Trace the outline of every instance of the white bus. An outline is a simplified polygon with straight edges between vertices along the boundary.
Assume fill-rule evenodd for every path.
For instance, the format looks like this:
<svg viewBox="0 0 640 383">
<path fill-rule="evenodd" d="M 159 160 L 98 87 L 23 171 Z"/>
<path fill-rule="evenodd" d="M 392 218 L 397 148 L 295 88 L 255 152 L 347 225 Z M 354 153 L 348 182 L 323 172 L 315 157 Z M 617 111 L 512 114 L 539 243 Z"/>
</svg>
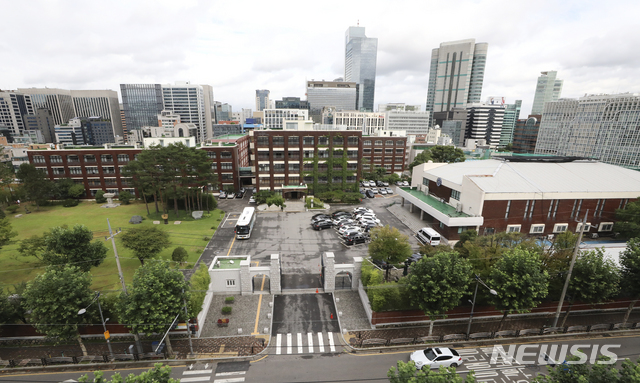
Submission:
<svg viewBox="0 0 640 383">
<path fill-rule="evenodd" d="M 429 244 L 433 246 L 439 245 L 440 241 L 440 234 L 435 230 L 430 228 L 424 227 L 417 232 L 416 236 L 419 241 L 424 244 Z"/>
<path fill-rule="evenodd" d="M 246 207 L 243 211 L 237 222 L 235 229 L 236 239 L 247 239 L 251 237 L 251 232 L 255 223 L 256 218 L 255 209 L 254 207 Z"/>
</svg>

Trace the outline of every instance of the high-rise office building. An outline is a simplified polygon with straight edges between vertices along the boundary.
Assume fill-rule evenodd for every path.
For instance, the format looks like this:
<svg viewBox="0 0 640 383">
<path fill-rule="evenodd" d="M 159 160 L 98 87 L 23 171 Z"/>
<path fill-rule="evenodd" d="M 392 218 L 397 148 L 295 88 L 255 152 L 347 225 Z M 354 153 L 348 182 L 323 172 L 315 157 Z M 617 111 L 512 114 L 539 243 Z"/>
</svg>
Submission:
<svg viewBox="0 0 640 383">
<path fill-rule="evenodd" d="M 546 102 L 557 101 L 560 97 L 563 84 L 563 80 L 556 79 L 557 73 L 556 71 L 548 71 L 544 72 L 541 72 L 541 76 L 538 77 L 531 115 L 538 115 L 542 114 Z"/>
<path fill-rule="evenodd" d="M 636 128 L 640 123 L 640 94 L 625 93 L 612 95 L 590 95 L 577 99 L 563 99 L 553 102 L 547 102 L 544 107 L 535 149 L 535 154 L 548 154 L 562 156 L 575 156 L 595 158 L 602 162 L 636 169 L 640 169 L 640 131 Z"/>
<path fill-rule="evenodd" d="M 17 92 L 24 94 L 28 112 L 33 113 L 38 109 L 50 109 L 56 125 L 67 123 L 71 119 L 76 117 L 74 106 L 70 90 L 51 88 L 18 88 Z"/>
<path fill-rule="evenodd" d="M 262 111 L 265 109 L 270 108 L 270 101 L 269 99 L 270 91 L 265 89 L 266 90 L 256 90 L 256 111 Z"/>
<path fill-rule="evenodd" d="M 354 82 L 330 81 L 313 81 L 307 81 L 307 90 L 306 94 L 310 110 L 310 115 L 317 124 L 321 122 L 323 108 L 328 107 L 334 107 L 337 111 L 348 110 L 352 111 L 356 110 L 357 90 L 357 84 Z"/>
<path fill-rule="evenodd" d="M 140 129 L 146 126 L 157 126 L 157 117 L 163 109 L 162 86 L 159 84 L 121 84 L 122 108 L 124 112 L 127 130 L 129 131 Z"/>
<path fill-rule="evenodd" d="M 456 108 L 466 108 L 467 104 L 480 103 L 488 47 L 488 43 L 475 43 L 475 39 L 462 40 L 442 43 L 439 48 L 432 49 L 426 108 L 432 115 L 432 121 L 437 118 L 436 112 L 448 112 Z"/>
<path fill-rule="evenodd" d="M 32 114 L 27 114 L 24 116 L 25 124 L 26 129 L 31 131 L 36 130 L 41 132 L 43 139 L 45 143 L 55 143 L 55 124 L 52 113 L 49 109 L 38 109 Z"/>
<path fill-rule="evenodd" d="M 372 112 L 374 109 L 375 85 L 377 53 L 377 38 L 368 38 L 365 34 L 365 28 L 357 26 L 348 28 L 345 34 L 345 75 L 344 80 L 347 82 L 354 82 L 358 84 L 357 105 L 356 110 Z"/>
<path fill-rule="evenodd" d="M 504 147 L 513 142 L 514 132 L 516 122 L 519 118 L 521 108 L 522 100 L 516 100 L 514 104 L 505 104 L 504 118 L 501 132 L 499 146 Z"/>
<path fill-rule="evenodd" d="M 182 123 L 194 123 L 197 127 L 197 133 L 196 138 L 197 142 L 203 142 L 207 139 L 213 137 L 213 132 L 212 127 L 213 121 L 212 117 L 213 95 L 212 87 L 209 85 L 190 84 L 189 82 L 177 82 L 174 84 L 162 84 L 162 93 L 164 110 L 169 110 L 179 115 Z M 155 125 L 157 124 L 157 116 L 162 110 L 156 112 Z"/>
<path fill-rule="evenodd" d="M 310 108 L 308 100 L 302 100 L 298 97 L 283 97 L 283 100 L 275 100 L 275 109 L 305 109 L 309 110 Z"/>
<path fill-rule="evenodd" d="M 12 91 L 0 91 L 0 125 L 8 129 L 15 136 L 21 135 L 25 128 L 25 124 L 24 117 L 28 112 L 25 100 L 25 96 L 21 93 Z"/>
<path fill-rule="evenodd" d="M 499 144 L 501 131 L 503 123 L 505 109 L 504 105 L 496 104 L 469 104 L 468 111 L 465 138 L 475 140 L 485 140 L 486 144 L 494 147 Z"/>
<path fill-rule="evenodd" d="M 514 153 L 525 154 L 534 154 L 540 125 L 540 115 L 529 115 L 527 119 L 518 119 L 514 131 L 512 144 Z"/>
</svg>

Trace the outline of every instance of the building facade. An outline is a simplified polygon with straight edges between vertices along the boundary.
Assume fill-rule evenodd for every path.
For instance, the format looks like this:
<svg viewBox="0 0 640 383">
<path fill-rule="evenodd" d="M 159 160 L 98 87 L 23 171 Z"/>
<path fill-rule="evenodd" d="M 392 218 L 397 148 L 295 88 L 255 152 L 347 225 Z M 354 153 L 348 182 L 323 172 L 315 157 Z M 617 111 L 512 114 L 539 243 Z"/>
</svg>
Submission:
<svg viewBox="0 0 640 383">
<path fill-rule="evenodd" d="M 536 89 L 532 108 L 531 115 L 540 115 L 543 111 L 546 103 L 556 101 L 560 98 L 563 84 L 563 80 L 557 79 L 557 71 L 547 71 L 545 72 L 541 72 L 541 76 L 538 77 Z"/>
<path fill-rule="evenodd" d="M 426 106 L 426 110 L 432 113 L 449 111 L 455 108 L 466 108 L 467 104 L 481 102 L 481 97 L 488 47 L 488 43 L 475 43 L 475 39 L 462 40 L 442 43 L 439 47 L 432 50 Z"/>
<path fill-rule="evenodd" d="M 308 110 L 302 109 L 263 109 L 264 116 L 263 123 L 265 129 L 283 129 L 285 126 L 285 121 L 290 120 L 309 120 Z"/>
<path fill-rule="evenodd" d="M 21 135 L 26 128 L 24 118 L 30 111 L 28 111 L 24 94 L 12 91 L 0 91 L 0 125 L 8 129 L 14 135 Z"/>
<path fill-rule="evenodd" d="M 306 100 L 302 100 L 298 97 L 283 97 L 283 100 L 275 100 L 275 109 L 303 109 L 310 110 L 309 102 Z"/>
<path fill-rule="evenodd" d="M 640 132 L 637 128 L 640 124 L 640 94 L 625 93 L 613 95 L 591 95 L 576 99 L 563 99 L 545 104 L 535 149 L 535 154 L 546 154 L 562 156 L 574 156 L 594 158 L 606 163 L 637 169 L 640 169 Z"/>
<path fill-rule="evenodd" d="M 344 127 L 349 130 L 358 130 L 362 131 L 364 135 L 370 135 L 385 129 L 386 125 L 386 113 L 351 111 L 332 111 L 333 121 L 333 125 L 336 127 Z"/>
<path fill-rule="evenodd" d="M 540 125 L 541 116 L 530 115 L 527 119 L 521 119 L 517 121 L 512 142 L 512 149 L 513 153 L 524 154 L 534 154 Z"/>
<path fill-rule="evenodd" d="M 375 84 L 377 56 L 377 38 L 368 38 L 365 34 L 365 28 L 357 26 L 348 28 L 345 34 L 345 74 L 344 78 L 346 82 L 354 82 L 358 84 L 358 89 L 356 110 L 374 112 Z"/>
<path fill-rule="evenodd" d="M 629 169 L 594 161 L 543 158 L 505 157 L 504 161 L 495 159 L 451 164 L 422 164 L 413 168 L 412 187 L 400 189 L 396 192 L 403 198 L 403 204 L 408 203 L 419 209 L 426 226 L 430 226 L 451 242 L 457 240 L 462 232 L 469 229 L 477 230 L 479 235 L 488 235 L 500 232 L 520 232 L 538 236 L 551 236 L 567 231 L 579 231 L 582 219 L 588 211 L 586 233 L 592 237 L 612 235 L 616 209 L 624 209 L 627 203 L 636 199 L 640 188 L 640 173 Z"/>
<path fill-rule="evenodd" d="M 476 104 L 471 104 L 468 108 L 466 127 L 465 139 L 478 140 L 485 140 L 489 146 L 495 147 L 499 145 L 505 110 L 504 105 Z"/>
<path fill-rule="evenodd" d="M 169 110 L 179 115 L 182 123 L 192 123 L 196 125 L 198 129 L 196 140 L 202 142 L 209 138 L 213 137 L 212 130 L 213 118 L 212 120 L 213 95 L 212 86 L 206 85 L 192 84 L 188 82 L 181 82 L 179 81 L 174 84 L 162 84 L 163 110 Z M 158 111 L 155 115 L 156 116 L 162 111 Z"/>
<path fill-rule="evenodd" d="M 256 105 L 256 111 L 262 111 L 265 109 L 270 108 L 270 98 L 269 100 L 270 91 L 265 89 L 261 90 L 256 90 L 256 99 L 255 97 Z"/>
<path fill-rule="evenodd" d="M 126 126 L 128 131 L 139 129 L 146 126 L 157 126 L 158 116 L 163 110 L 163 101 L 162 86 L 159 84 L 121 84 L 122 107 L 125 117 Z"/>
<path fill-rule="evenodd" d="M 47 109 L 51 111 L 54 119 L 54 124 L 63 124 L 68 122 L 71 118 L 76 117 L 72 96 L 69 90 L 50 88 L 18 88 L 17 92 L 24 94 L 28 113 L 32 114 L 36 109 Z"/>
<path fill-rule="evenodd" d="M 386 119 L 386 123 L 385 130 L 401 130 L 406 132 L 406 134 L 424 134 L 428 133 L 430 124 L 430 113 L 428 112 L 418 110 L 404 110 L 397 109 L 393 110 L 385 111 Z"/>
<path fill-rule="evenodd" d="M 318 123 L 322 122 L 321 119 L 322 112 L 325 107 L 333 107 L 337 110 L 356 110 L 357 92 L 357 84 L 354 82 L 330 81 L 313 81 L 307 81 L 307 90 L 306 94 L 310 110 L 310 114 L 313 118 L 314 122 Z"/>
<path fill-rule="evenodd" d="M 516 100 L 514 104 L 505 104 L 504 116 L 503 123 L 500 136 L 499 147 L 505 147 L 509 144 L 513 142 L 514 131 L 516 124 L 516 122 L 519 118 L 521 108 L 522 100 Z"/>
</svg>

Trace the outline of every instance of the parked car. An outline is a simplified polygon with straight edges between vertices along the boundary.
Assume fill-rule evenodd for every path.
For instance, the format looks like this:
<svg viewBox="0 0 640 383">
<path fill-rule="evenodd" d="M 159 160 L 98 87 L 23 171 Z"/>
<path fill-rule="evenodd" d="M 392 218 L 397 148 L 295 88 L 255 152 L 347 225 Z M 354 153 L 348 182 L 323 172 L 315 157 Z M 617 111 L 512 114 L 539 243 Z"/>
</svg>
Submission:
<svg viewBox="0 0 640 383">
<path fill-rule="evenodd" d="M 387 192 L 386 188 L 380 188 L 379 190 L 379 194 L 384 195 L 388 194 L 387 193 Z"/>
<path fill-rule="evenodd" d="M 256 203 L 255 197 L 253 196 L 251 196 L 249 200 L 249 203 Z"/>
<path fill-rule="evenodd" d="M 235 197 L 235 193 L 231 192 L 227 194 L 227 199 L 234 199 Z"/>
<path fill-rule="evenodd" d="M 361 196 L 363 200 L 364 199 L 368 198 L 365 192 L 361 192 Z"/>
<path fill-rule="evenodd" d="M 394 194 L 393 190 L 391 188 L 387 187 L 386 190 L 387 194 Z"/>
<path fill-rule="evenodd" d="M 392 267 L 392 265 L 388 264 L 386 261 L 382 260 L 380 260 L 372 259 L 372 262 L 377 266 L 384 270 L 391 269 Z"/>
<path fill-rule="evenodd" d="M 394 184 L 396 184 L 396 186 L 403 186 L 403 181 L 398 181 Z"/>
<path fill-rule="evenodd" d="M 241 199 L 244 197 L 245 192 L 241 189 L 242 190 L 238 192 L 237 194 L 236 192 L 236 197 L 234 198 Z"/>
<path fill-rule="evenodd" d="M 375 198 L 375 195 L 372 190 L 367 190 L 366 193 L 367 197 L 370 198 Z"/>
<path fill-rule="evenodd" d="M 343 236 L 346 232 L 357 231 L 359 232 L 361 230 L 359 227 L 352 225 L 343 225 L 338 229 L 338 233 Z"/>
<path fill-rule="evenodd" d="M 389 185 L 389 183 L 385 181 L 383 181 L 383 185 L 384 187 L 388 187 Z"/>
<path fill-rule="evenodd" d="M 312 224 L 312 228 L 315 230 L 322 230 L 333 227 L 333 223 L 330 221 L 319 221 Z"/>
<path fill-rule="evenodd" d="M 379 180 L 379 181 L 376 182 L 376 186 L 380 187 L 384 186 L 384 182 Z"/>
<path fill-rule="evenodd" d="M 314 219 L 318 217 L 326 217 L 330 218 L 330 216 L 328 214 L 324 213 L 316 213 L 318 214 L 314 214 L 311 219 Z"/>
<path fill-rule="evenodd" d="M 257 192 L 257 188 L 255 187 L 252 188 L 252 193 L 256 194 L 255 193 Z"/>
<path fill-rule="evenodd" d="M 353 209 L 353 213 L 356 213 L 361 211 L 365 211 L 373 213 L 373 210 L 369 208 L 363 207 L 357 207 Z"/>
<path fill-rule="evenodd" d="M 434 347 L 416 351 L 411 354 L 410 360 L 414 361 L 416 368 L 421 369 L 426 367 L 430 369 L 437 369 L 441 367 L 459 367 L 462 363 L 462 359 L 456 350 L 445 347 Z"/>
<path fill-rule="evenodd" d="M 226 192 L 222 191 L 219 194 L 219 199 L 226 199 L 227 197 L 227 196 Z"/>
<path fill-rule="evenodd" d="M 310 219 L 312 224 L 317 222 L 324 221 L 332 221 L 330 217 L 326 216 L 321 216 L 319 217 Z"/>
<path fill-rule="evenodd" d="M 406 187 L 410 186 L 408 181 L 403 181 L 403 186 Z"/>
<path fill-rule="evenodd" d="M 419 253 L 413 253 L 405 262 L 406 264 L 410 264 L 416 262 L 418 262 L 423 256 Z"/>
<path fill-rule="evenodd" d="M 349 246 L 351 245 L 365 243 L 368 237 L 363 234 L 355 234 L 354 236 L 348 237 L 344 239 L 344 243 Z"/>
</svg>

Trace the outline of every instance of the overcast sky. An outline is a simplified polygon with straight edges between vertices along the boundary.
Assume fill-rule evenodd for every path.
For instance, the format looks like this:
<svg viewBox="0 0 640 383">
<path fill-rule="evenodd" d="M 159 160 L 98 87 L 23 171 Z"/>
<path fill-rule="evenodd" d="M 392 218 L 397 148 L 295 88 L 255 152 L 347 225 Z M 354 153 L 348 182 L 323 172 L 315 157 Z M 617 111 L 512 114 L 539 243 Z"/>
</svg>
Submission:
<svg viewBox="0 0 640 383">
<path fill-rule="evenodd" d="M 0 0 L 3 16 L 0 25 L 0 89 L 14 89 L 21 87 L 57 87 L 67 89 L 111 89 L 119 91 L 121 83 L 171 83 L 177 80 L 213 85 L 215 100 L 232 104 L 234 112 L 244 108 L 255 109 L 255 89 L 269 89 L 273 100 L 284 96 L 305 97 L 305 80 L 331 80 L 344 75 L 344 33 L 349 26 L 364 25 L 368 37 L 378 37 L 378 50 L 375 104 L 397 102 L 425 105 L 431 50 L 443 42 L 472 38 L 489 45 L 482 97 L 504 96 L 509 104 L 518 98 L 523 100 L 522 119 L 530 112 L 537 79 L 541 71 L 558 70 L 558 78 L 565 80 L 562 97 L 579 97 L 585 94 L 640 92 L 640 35 L 639 30 L 640 1 L 591 1 L 587 0 L 489 1 L 387 1 L 217 1 L 179 0 L 77 1 Z"/>
</svg>

